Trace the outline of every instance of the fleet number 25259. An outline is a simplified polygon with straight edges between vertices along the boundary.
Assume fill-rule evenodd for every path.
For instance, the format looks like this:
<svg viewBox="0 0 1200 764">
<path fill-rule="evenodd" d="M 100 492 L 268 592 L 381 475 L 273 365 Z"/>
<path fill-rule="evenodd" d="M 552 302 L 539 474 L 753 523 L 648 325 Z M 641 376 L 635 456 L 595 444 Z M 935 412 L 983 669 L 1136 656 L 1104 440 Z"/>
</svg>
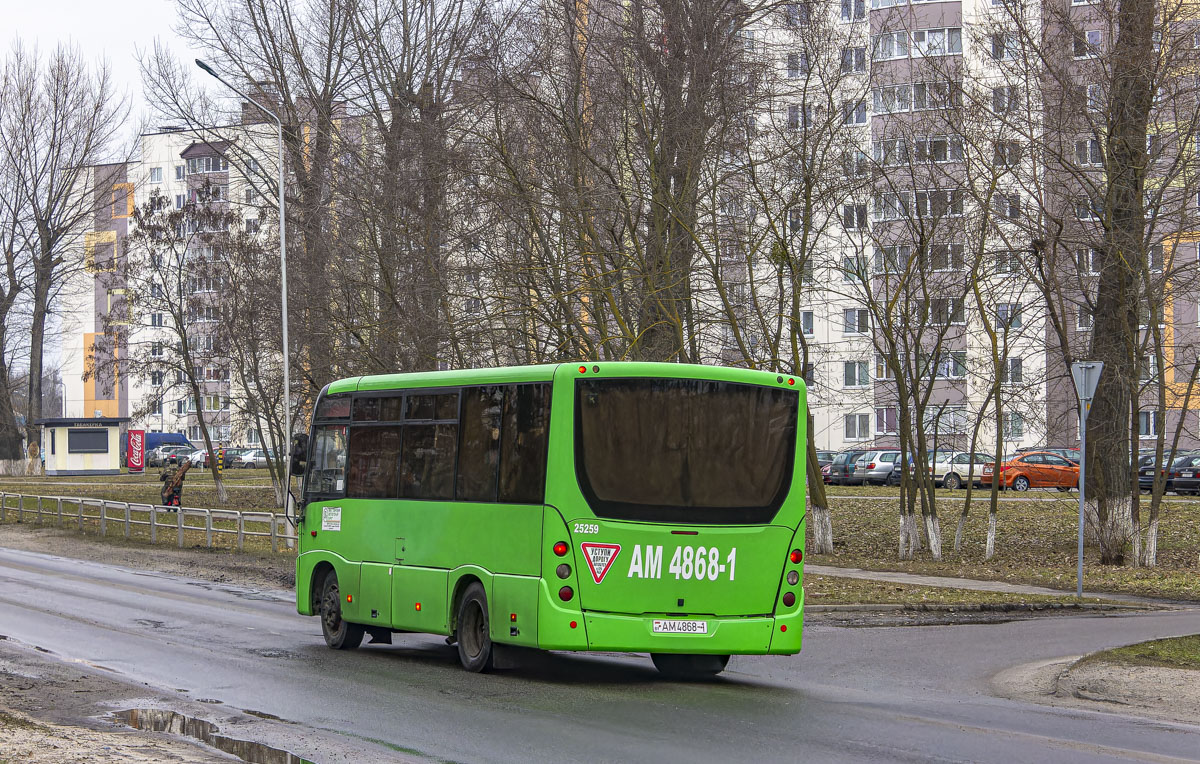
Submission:
<svg viewBox="0 0 1200 764">
<path fill-rule="evenodd" d="M 715 581 L 727 574 L 730 581 L 735 580 L 736 564 L 736 546 L 723 556 L 717 547 L 685 546 L 675 548 L 667 567 L 667 573 L 679 580 L 704 580 Z M 663 549 L 662 545 L 635 545 L 631 554 L 627 577 L 662 579 Z"/>
</svg>

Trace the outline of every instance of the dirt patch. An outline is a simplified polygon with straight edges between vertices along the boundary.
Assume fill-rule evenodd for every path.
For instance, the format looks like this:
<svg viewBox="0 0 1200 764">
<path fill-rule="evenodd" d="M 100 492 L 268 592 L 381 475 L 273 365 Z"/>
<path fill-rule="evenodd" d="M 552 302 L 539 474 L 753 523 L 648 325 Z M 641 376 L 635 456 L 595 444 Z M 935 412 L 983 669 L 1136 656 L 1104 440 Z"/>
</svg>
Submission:
<svg viewBox="0 0 1200 764">
<path fill-rule="evenodd" d="M 158 548 L 120 538 L 85 535 L 73 530 L 45 526 L 0 524 L 0 546 L 76 559 L 87 560 L 131 568 L 258 588 L 294 589 L 295 559 L 290 555 L 260 555 L 202 548 Z"/>
<path fill-rule="evenodd" d="M 1150 666 L 1140 666 L 1097 660 L 1087 660 L 1075 664 L 1060 674 L 1057 680 L 1055 695 L 1061 698 L 1069 697 L 1095 705 L 1108 706 L 1114 710 L 1192 724 L 1200 725 L 1200 671 L 1195 670 Z"/>
<path fill-rule="evenodd" d="M 133 731 L 101 720 L 94 715 L 104 712 L 102 700 L 129 694 L 135 689 L 117 681 L 82 671 L 77 667 L 47 659 L 37 659 L 20 648 L 0 642 L 0 762 L 31 764 L 83 764 L 115 762 L 146 764 L 161 762 L 179 762 L 187 764 L 225 763 L 237 760 L 213 750 L 163 735 Z"/>
</svg>

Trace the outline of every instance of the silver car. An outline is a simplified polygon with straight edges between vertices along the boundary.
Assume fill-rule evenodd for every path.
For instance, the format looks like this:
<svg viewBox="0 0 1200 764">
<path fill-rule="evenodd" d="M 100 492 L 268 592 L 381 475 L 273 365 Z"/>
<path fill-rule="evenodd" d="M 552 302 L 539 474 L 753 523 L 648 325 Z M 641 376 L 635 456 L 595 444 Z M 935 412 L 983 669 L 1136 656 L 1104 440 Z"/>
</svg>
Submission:
<svg viewBox="0 0 1200 764">
<path fill-rule="evenodd" d="M 247 451 L 238 457 L 236 462 L 234 463 L 236 467 L 245 469 L 266 468 L 268 458 L 274 459 L 274 455 L 266 449 L 260 448 L 255 448 Z"/>
<path fill-rule="evenodd" d="M 867 452 L 855 462 L 854 481 L 866 484 L 893 485 L 899 482 L 900 473 L 894 469 L 901 460 L 900 450 L 876 450 Z"/>
</svg>

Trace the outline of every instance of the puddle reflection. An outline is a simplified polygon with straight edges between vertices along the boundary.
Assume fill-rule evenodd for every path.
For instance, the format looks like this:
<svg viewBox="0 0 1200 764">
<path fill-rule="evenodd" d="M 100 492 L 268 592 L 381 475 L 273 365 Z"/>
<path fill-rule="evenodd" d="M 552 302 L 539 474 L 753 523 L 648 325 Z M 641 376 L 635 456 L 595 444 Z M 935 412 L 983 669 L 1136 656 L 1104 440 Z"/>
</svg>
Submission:
<svg viewBox="0 0 1200 764">
<path fill-rule="evenodd" d="M 315 764 L 290 752 L 260 743 L 238 739 L 219 734 L 219 728 L 213 723 L 167 710 L 151 709 L 131 709 L 114 713 L 120 721 L 135 729 L 189 736 L 223 752 L 234 755 L 251 764 Z"/>
</svg>

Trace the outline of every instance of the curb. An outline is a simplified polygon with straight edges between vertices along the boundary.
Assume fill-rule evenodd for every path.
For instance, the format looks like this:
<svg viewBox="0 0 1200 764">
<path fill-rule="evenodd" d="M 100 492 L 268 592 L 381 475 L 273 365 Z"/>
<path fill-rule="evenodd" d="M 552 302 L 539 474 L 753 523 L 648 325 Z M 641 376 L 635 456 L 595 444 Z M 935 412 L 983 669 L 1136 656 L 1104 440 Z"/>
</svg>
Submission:
<svg viewBox="0 0 1200 764">
<path fill-rule="evenodd" d="M 1159 606 L 1098 603 L 971 603 L 955 605 L 949 604 L 913 604 L 890 603 L 880 604 L 805 605 L 804 612 L 869 612 L 892 611 L 927 612 L 1031 612 L 1045 610 L 1090 610 L 1094 611 L 1127 610 L 1134 611 L 1160 609 L 1166 609 Z"/>
</svg>

